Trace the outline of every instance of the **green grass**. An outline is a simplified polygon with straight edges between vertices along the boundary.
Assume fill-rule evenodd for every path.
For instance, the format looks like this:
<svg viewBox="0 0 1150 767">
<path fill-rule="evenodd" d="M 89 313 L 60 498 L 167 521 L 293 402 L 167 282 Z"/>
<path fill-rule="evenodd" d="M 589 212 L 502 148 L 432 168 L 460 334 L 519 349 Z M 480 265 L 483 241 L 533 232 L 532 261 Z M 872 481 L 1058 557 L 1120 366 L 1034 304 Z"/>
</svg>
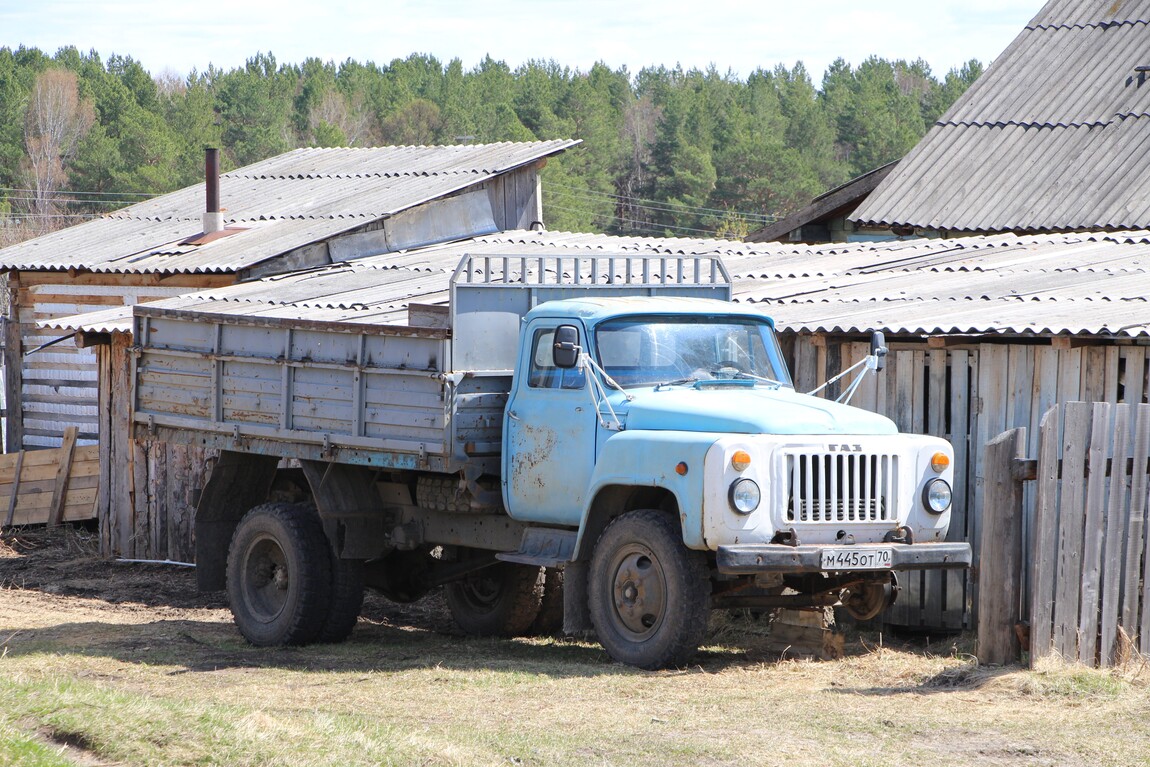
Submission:
<svg viewBox="0 0 1150 767">
<path fill-rule="evenodd" d="M 217 670 L 189 670 L 189 664 L 171 662 L 172 648 L 160 647 L 130 661 L 105 652 L 11 653 L 0 661 L 0 764 L 70 764 L 53 740 L 70 745 L 93 764 L 154 765 L 633 765 L 910 765 L 1051 764 L 1150 765 L 1147 682 L 1137 678 L 1111 683 L 1112 673 L 1076 669 L 1039 673 L 1016 670 L 982 672 L 967 659 L 885 650 L 832 662 L 727 663 L 675 672 L 644 673 L 605 662 L 593 646 L 477 641 L 427 637 L 435 649 L 415 658 L 366 660 L 372 645 L 360 639 L 339 647 L 283 651 L 236 647 L 230 664 Z"/>
</svg>

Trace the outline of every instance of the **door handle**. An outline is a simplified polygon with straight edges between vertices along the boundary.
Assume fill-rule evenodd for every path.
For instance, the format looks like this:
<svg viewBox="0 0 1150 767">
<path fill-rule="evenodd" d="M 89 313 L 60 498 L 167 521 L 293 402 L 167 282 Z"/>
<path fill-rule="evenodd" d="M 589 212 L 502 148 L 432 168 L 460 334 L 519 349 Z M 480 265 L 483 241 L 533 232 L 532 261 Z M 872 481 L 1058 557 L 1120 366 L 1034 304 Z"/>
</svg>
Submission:
<svg viewBox="0 0 1150 767">
<path fill-rule="evenodd" d="M 508 411 L 507 415 L 511 419 L 517 421 L 521 420 L 520 419 L 514 412 L 515 411 Z"/>
</svg>

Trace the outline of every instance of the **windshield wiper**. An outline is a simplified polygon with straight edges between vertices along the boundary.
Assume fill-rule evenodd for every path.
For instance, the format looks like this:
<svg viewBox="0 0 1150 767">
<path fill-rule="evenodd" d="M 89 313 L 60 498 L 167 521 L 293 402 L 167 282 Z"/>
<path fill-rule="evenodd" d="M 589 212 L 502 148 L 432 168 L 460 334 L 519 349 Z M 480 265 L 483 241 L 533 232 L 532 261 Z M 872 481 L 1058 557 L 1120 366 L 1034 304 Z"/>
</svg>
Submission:
<svg viewBox="0 0 1150 767">
<path fill-rule="evenodd" d="M 687 378 L 676 379 L 671 381 L 659 383 L 655 385 L 654 390 L 658 391 L 665 387 L 669 387 L 693 384 L 697 383 L 699 379 L 695 377 L 685 377 Z"/>
<path fill-rule="evenodd" d="M 745 379 L 768 384 L 772 384 L 779 388 L 787 386 L 785 383 L 777 380 L 757 375 L 739 370 L 734 375 L 734 379 Z"/>
</svg>

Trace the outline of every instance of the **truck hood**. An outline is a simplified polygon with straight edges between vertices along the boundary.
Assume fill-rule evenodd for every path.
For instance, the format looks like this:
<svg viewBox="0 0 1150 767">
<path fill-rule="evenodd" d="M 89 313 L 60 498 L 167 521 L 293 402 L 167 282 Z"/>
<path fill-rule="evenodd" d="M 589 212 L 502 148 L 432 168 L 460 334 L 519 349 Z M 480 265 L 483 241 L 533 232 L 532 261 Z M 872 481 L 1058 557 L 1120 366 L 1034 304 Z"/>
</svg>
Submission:
<svg viewBox="0 0 1150 767">
<path fill-rule="evenodd" d="M 747 388 L 722 386 L 697 388 L 683 386 L 656 390 L 632 391 L 634 398 L 626 408 L 625 427 L 629 430 L 664 430 L 783 435 L 814 434 L 873 435 L 898 433 L 893 420 L 872 412 L 796 392 L 788 388 L 773 389 L 764 387 Z"/>
</svg>

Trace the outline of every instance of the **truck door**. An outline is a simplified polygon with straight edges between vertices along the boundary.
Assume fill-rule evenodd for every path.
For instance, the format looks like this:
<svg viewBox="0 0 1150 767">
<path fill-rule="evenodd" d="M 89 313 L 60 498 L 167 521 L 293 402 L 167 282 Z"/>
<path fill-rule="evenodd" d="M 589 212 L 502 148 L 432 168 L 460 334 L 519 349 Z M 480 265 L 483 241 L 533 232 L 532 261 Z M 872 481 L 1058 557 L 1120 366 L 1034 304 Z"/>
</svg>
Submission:
<svg viewBox="0 0 1150 767">
<path fill-rule="evenodd" d="M 584 371 L 580 368 L 560 369 L 553 364 L 554 335 L 558 320 L 538 320 L 528 328 L 504 419 L 503 477 L 505 502 L 512 518 L 577 525 L 582 514 L 588 484 L 594 467 L 597 421 Z"/>
</svg>

